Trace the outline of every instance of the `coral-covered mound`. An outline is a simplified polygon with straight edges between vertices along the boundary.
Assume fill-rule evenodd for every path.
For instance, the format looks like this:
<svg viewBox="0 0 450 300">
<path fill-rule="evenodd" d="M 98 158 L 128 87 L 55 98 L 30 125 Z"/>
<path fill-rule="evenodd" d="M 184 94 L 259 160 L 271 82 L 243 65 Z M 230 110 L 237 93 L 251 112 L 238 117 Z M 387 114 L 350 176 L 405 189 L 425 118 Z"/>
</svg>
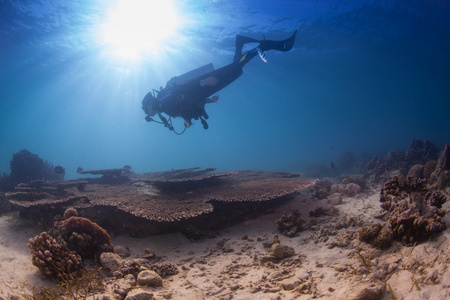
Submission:
<svg viewBox="0 0 450 300">
<path fill-rule="evenodd" d="M 445 222 L 441 221 L 446 212 L 441 208 L 446 199 L 445 195 L 439 191 L 432 191 L 428 186 L 425 179 L 414 178 L 412 177 L 405 179 L 401 176 L 396 176 L 387 182 L 381 190 L 380 195 L 381 207 L 389 212 L 389 222 L 393 231 L 394 238 L 401 240 L 405 244 L 412 244 L 427 240 L 446 228 Z"/>
<path fill-rule="evenodd" d="M 45 232 L 44 232 L 34 238 L 30 239 L 27 245 L 31 252 L 32 258 L 32 264 L 37 267 L 44 276 L 48 278 L 57 278 L 60 273 L 71 273 L 77 271 L 82 261 L 80 255 L 64 246 L 58 243 L 55 239 Z"/>
<path fill-rule="evenodd" d="M 58 216 L 53 227 L 48 232 L 44 232 L 34 238 L 30 239 L 27 246 L 30 248 L 32 256 L 32 262 L 41 272 L 45 277 L 56 278 L 61 275 L 71 273 L 78 270 L 83 259 L 88 258 L 99 258 L 100 254 L 104 252 L 114 252 L 110 237 L 105 230 L 98 225 L 85 218 L 77 216 L 78 212 L 73 208 L 69 208 L 64 212 L 64 217 Z"/>
<path fill-rule="evenodd" d="M 375 224 L 368 228 L 366 226 L 359 231 L 359 239 L 364 242 L 369 243 L 373 245 L 379 249 L 384 249 L 389 248 L 393 240 L 393 233 L 389 223 L 384 226 L 380 224 Z"/>
<path fill-rule="evenodd" d="M 86 218 L 74 216 L 70 216 L 69 218 L 60 222 L 56 222 L 53 232 L 58 233 L 60 241 L 61 239 L 69 249 L 73 250 L 83 258 L 98 258 L 102 252 L 114 252 L 110 237 L 106 231 L 98 225 Z"/>
<path fill-rule="evenodd" d="M 411 167 L 415 165 L 424 165 L 431 161 L 437 161 L 439 154 L 439 149 L 432 141 L 428 140 L 422 141 L 414 139 L 410 145 L 410 149 L 406 152 L 399 150 L 394 150 L 389 152 L 386 158 L 382 158 L 377 156 L 367 163 L 366 167 L 366 171 L 364 176 L 374 182 L 384 182 L 392 177 L 391 172 L 398 171 L 406 176 Z M 430 171 L 429 168 L 433 165 L 429 164 L 427 171 L 424 175 L 428 175 Z"/>
<path fill-rule="evenodd" d="M 167 277 L 171 275 L 178 274 L 178 268 L 173 264 L 169 262 L 163 262 L 161 263 L 149 266 L 149 269 L 154 271 L 163 278 Z"/>
<path fill-rule="evenodd" d="M 4 175 L 0 177 L 0 189 L 5 192 L 13 189 L 15 185 L 36 180 L 64 180 L 65 170 L 60 166 L 55 167 L 47 161 L 45 161 L 36 154 L 35 154 L 25 149 L 14 154 L 10 162 L 11 173 L 8 175 Z"/>
</svg>

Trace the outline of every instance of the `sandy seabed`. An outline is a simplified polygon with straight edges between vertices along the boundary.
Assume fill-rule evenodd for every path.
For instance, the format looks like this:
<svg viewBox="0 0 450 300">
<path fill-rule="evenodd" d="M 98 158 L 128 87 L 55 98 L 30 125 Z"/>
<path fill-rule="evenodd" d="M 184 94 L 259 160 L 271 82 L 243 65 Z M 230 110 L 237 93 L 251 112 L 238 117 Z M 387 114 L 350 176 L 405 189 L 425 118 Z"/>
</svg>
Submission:
<svg viewBox="0 0 450 300">
<path fill-rule="evenodd" d="M 367 299 L 450 299 L 450 236 L 449 228 L 432 240 L 412 247 L 406 247 L 397 241 L 387 250 L 378 250 L 358 240 L 358 232 L 361 227 L 384 221 L 374 218 L 382 213 L 379 200 L 379 188 L 353 197 L 343 199 L 343 204 L 335 206 L 337 214 L 318 218 L 316 224 L 301 232 L 295 237 L 289 238 L 279 233 L 275 222 L 281 215 L 289 213 L 293 209 L 299 210 L 307 223 L 310 219 L 309 212 L 319 207 L 328 206 L 327 200 L 316 200 L 306 193 L 296 195 L 293 199 L 269 214 L 232 225 L 218 232 L 216 237 L 194 242 L 178 233 L 160 235 L 144 238 L 135 238 L 127 236 L 112 236 L 112 244 L 129 248 L 131 257 L 139 257 L 147 249 L 153 250 L 156 255 L 177 266 L 180 273 L 163 279 L 163 288 L 141 288 L 152 292 L 154 299 Z M 20 219 L 15 213 L 0 216 L 0 299 L 10 299 L 22 292 L 23 283 L 27 282 L 35 286 L 54 286 L 53 282 L 42 278 L 37 268 L 32 265 L 30 253 L 26 245 L 29 239 L 46 230 L 32 221 Z M 272 242 L 277 233 L 282 244 L 294 248 L 296 255 L 277 261 L 267 260 L 269 249 L 263 244 Z M 445 203 L 444 208 L 449 213 L 450 203 Z M 450 218 L 446 215 L 445 222 L 450 225 Z"/>
</svg>

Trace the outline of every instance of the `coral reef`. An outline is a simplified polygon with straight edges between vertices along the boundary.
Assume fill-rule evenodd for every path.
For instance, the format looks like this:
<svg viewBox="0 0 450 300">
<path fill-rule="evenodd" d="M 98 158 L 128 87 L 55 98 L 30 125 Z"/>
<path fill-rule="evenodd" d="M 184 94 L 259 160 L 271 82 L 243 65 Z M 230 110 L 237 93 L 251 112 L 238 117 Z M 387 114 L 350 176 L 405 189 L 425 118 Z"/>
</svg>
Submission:
<svg viewBox="0 0 450 300">
<path fill-rule="evenodd" d="M 419 164 L 425 164 L 427 161 L 434 160 L 438 157 L 439 153 L 439 149 L 432 141 L 428 140 L 422 141 L 414 139 L 410 146 L 410 150 L 406 154 L 406 159 L 410 165 Z"/>
<path fill-rule="evenodd" d="M 44 232 L 34 238 L 30 239 L 27 245 L 31 252 L 32 258 L 32 264 L 37 267 L 44 276 L 50 278 L 58 278 L 59 275 L 65 273 L 71 273 L 75 272 L 79 269 L 81 262 L 81 257 L 75 252 L 61 245 L 52 237 L 45 232 Z"/>
<path fill-rule="evenodd" d="M 410 177 L 405 179 L 401 176 L 397 176 L 385 183 L 380 193 L 381 208 L 389 212 L 389 222 L 393 232 L 394 238 L 401 240 L 405 244 L 411 244 L 424 241 L 442 231 L 447 227 L 441 218 L 445 215 L 445 211 L 441 208 L 446 199 L 445 195 L 439 191 L 432 191 L 428 186 L 425 179 Z"/>
<path fill-rule="evenodd" d="M 283 234 L 289 237 L 293 237 L 299 232 L 303 230 L 302 226 L 302 222 L 301 215 L 298 210 L 294 209 L 288 214 L 283 215 L 281 218 L 276 221 L 277 226 L 279 231 Z"/>
<path fill-rule="evenodd" d="M 393 171 L 397 170 L 405 176 L 412 166 L 416 165 L 420 165 L 424 166 L 428 161 L 437 160 L 439 153 L 439 149 L 433 142 L 428 140 L 422 141 L 414 139 L 410 145 L 410 149 L 406 152 L 399 150 L 394 150 L 389 152 L 386 158 L 375 157 L 367 163 L 364 177 L 370 181 L 375 183 L 384 182 L 391 178 Z"/>
<path fill-rule="evenodd" d="M 406 177 L 409 178 L 411 177 L 416 178 L 424 178 L 424 166 L 420 164 L 415 164 L 417 165 L 413 165 L 409 170 Z"/>
<path fill-rule="evenodd" d="M 36 154 L 34 154 L 25 149 L 14 154 L 10 163 L 11 174 L 7 175 L 3 175 L 0 182 L 0 189 L 5 192 L 10 191 L 18 184 L 35 180 L 64 180 L 65 170 L 60 166 L 54 167 L 50 162 L 45 161 Z"/>
<path fill-rule="evenodd" d="M 450 171 L 445 168 L 450 164 L 445 162 L 450 160 L 450 146 L 446 146 L 437 163 L 436 159 L 437 155 L 437 148 L 429 141 L 422 142 L 414 140 L 408 153 L 390 152 L 387 159 L 376 159 L 371 167 L 367 166 L 376 174 L 385 176 L 394 167 L 400 169 L 398 173 L 385 183 L 380 192 L 381 207 L 388 212 L 388 223 L 384 226 L 377 224 L 369 228 L 361 228 L 358 239 L 372 244 L 379 249 L 389 247 L 391 239 L 396 239 L 407 245 L 425 241 L 446 229 L 446 224 L 442 219 L 445 215 L 445 210 L 441 207 L 446 201 L 446 195 L 441 191 L 449 185 L 450 181 L 446 182 Z"/>
<path fill-rule="evenodd" d="M 424 166 L 423 174 L 425 179 L 430 180 L 431 176 L 431 175 L 435 170 L 437 165 L 437 161 L 435 160 L 429 160 Z"/>
</svg>

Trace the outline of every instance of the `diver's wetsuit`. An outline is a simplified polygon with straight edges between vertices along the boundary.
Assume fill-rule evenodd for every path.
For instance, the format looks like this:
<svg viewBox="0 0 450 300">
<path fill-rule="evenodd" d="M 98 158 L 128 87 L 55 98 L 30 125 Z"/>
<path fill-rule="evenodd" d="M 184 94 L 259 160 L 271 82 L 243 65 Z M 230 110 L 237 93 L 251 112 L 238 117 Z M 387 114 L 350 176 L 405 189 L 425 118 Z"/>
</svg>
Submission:
<svg viewBox="0 0 450 300">
<path fill-rule="evenodd" d="M 295 31 L 293 35 L 288 39 L 281 41 L 262 40 L 262 41 L 238 35 L 236 37 L 236 52 L 234 58 L 233 63 L 218 69 L 199 76 L 191 80 L 175 84 L 171 87 L 170 85 L 158 92 L 156 99 L 156 109 L 161 119 L 166 126 L 172 129 L 167 123 L 167 121 L 160 113 L 164 113 L 172 117 L 182 117 L 186 122 L 186 127 L 190 126 L 192 119 L 198 120 L 200 118 L 205 129 L 209 127 L 204 119 L 209 119 L 204 108 L 207 98 L 227 86 L 243 74 L 243 66 L 259 53 L 269 50 L 289 51 L 293 45 L 297 31 Z M 258 47 L 254 48 L 243 54 L 242 53 L 242 46 L 247 43 L 259 43 Z M 207 79 L 212 77 L 217 79 L 216 83 L 209 85 L 204 83 Z"/>
</svg>

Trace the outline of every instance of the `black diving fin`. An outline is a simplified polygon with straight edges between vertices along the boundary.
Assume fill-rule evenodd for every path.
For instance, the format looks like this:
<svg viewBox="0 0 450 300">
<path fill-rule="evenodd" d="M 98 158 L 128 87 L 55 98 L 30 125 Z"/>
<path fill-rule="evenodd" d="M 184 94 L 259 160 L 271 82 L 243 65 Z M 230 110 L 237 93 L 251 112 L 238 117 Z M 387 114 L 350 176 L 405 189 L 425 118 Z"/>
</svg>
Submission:
<svg viewBox="0 0 450 300">
<path fill-rule="evenodd" d="M 263 52 L 265 51 L 272 50 L 276 50 L 285 52 L 291 50 L 294 44 L 297 32 L 297 30 L 295 30 L 295 31 L 291 37 L 285 40 L 279 41 L 268 40 L 264 40 L 260 41 L 259 49 Z"/>
</svg>

